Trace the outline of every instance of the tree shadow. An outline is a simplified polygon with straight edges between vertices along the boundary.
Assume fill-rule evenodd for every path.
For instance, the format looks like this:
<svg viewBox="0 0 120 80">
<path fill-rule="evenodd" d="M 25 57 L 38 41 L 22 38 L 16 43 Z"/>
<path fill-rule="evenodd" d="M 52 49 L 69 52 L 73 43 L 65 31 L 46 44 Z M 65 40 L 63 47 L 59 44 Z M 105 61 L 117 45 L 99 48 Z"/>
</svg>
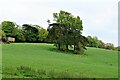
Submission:
<svg viewBox="0 0 120 80">
<path fill-rule="evenodd" d="M 69 54 L 74 55 L 74 51 L 72 50 L 62 51 L 64 50 L 58 50 L 58 49 L 54 47 L 55 48 L 49 48 L 46 50 L 53 52 L 65 54 Z"/>
<path fill-rule="evenodd" d="M 86 52 L 84 53 L 78 54 L 74 53 L 74 50 L 66 50 L 68 51 L 59 50 L 55 47 L 54 47 L 47 48 L 48 51 L 57 53 L 58 54 L 63 54 L 76 55 L 82 55 L 87 56 Z"/>
</svg>

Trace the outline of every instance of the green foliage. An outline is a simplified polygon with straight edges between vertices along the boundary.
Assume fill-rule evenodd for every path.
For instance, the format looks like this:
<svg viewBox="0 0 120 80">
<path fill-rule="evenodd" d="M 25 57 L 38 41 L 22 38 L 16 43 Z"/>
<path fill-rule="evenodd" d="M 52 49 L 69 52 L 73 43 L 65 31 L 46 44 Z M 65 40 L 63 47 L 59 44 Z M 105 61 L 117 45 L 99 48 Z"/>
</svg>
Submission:
<svg viewBox="0 0 120 80">
<path fill-rule="evenodd" d="M 74 47 L 76 46 L 77 48 L 74 48 L 74 50 L 76 49 L 77 50 L 78 50 L 77 53 L 79 54 L 81 50 L 82 51 L 81 53 L 83 52 L 81 49 L 82 48 L 82 46 L 85 47 L 86 44 L 86 40 L 82 38 L 83 36 L 81 35 L 82 33 L 81 32 L 83 30 L 82 21 L 79 16 L 75 17 L 72 14 L 61 10 L 60 13 L 53 13 L 53 17 L 54 18 L 53 21 L 55 21 L 57 23 L 49 24 L 48 31 L 49 31 L 49 35 L 48 36 L 49 36 L 49 38 L 51 38 L 55 44 L 57 44 L 57 46 L 59 50 L 68 50 L 68 46 L 74 45 Z M 81 42 L 81 47 L 79 47 L 77 46 L 77 43 Z M 50 20 L 46 21 L 50 23 Z M 79 49 L 77 49 L 78 47 Z M 84 48 L 83 49 L 84 49 Z"/>
<path fill-rule="evenodd" d="M 100 40 L 99 41 L 99 46 L 97 47 L 105 49 L 106 47 L 105 43 Z"/>
<path fill-rule="evenodd" d="M 94 47 L 98 48 L 99 44 L 99 41 L 97 37 L 93 37 L 93 41 Z"/>
<path fill-rule="evenodd" d="M 29 42 L 45 42 L 43 41 L 47 38 L 48 32 L 47 30 L 43 28 L 38 25 L 37 25 L 23 24 L 22 30 L 23 30 L 25 37 L 26 41 Z"/>
<path fill-rule="evenodd" d="M 115 50 L 120 51 L 120 46 L 116 47 L 115 46 Z"/>
<path fill-rule="evenodd" d="M 5 40 L 6 39 L 6 35 L 4 31 L 0 29 L 0 41 L 3 40 Z"/>
<path fill-rule="evenodd" d="M 37 37 L 38 37 L 38 41 L 42 42 L 46 39 L 48 35 L 48 31 L 47 30 L 43 28 L 39 28 L 38 30 L 39 30 Z"/>
<path fill-rule="evenodd" d="M 36 42 L 37 41 L 38 29 L 35 27 L 31 25 L 27 24 L 23 24 L 22 27 L 26 41 L 29 42 Z"/>
<path fill-rule="evenodd" d="M 89 42 L 87 46 L 92 47 L 94 47 L 98 48 L 99 46 L 99 41 L 97 37 L 93 37 L 89 36 L 87 38 Z"/>
<path fill-rule="evenodd" d="M 75 52 L 77 54 L 84 53 L 84 48 L 82 46 L 81 42 L 78 42 L 77 45 Z"/>
<path fill-rule="evenodd" d="M 0 31 L 1 35 L 3 34 L 3 36 L 2 36 L 0 36 L 2 40 L 2 37 L 3 37 L 3 39 L 6 37 L 14 37 L 16 42 L 26 42 L 24 41 L 29 42 L 45 42 L 43 41 L 47 38 L 48 32 L 48 31 L 38 25 L 24 24 L 23 23 L 22 27 L 18 25 L 17 24 L 10 21 L 3 21 L 1 24 L 0 29 L 2 29 L 1 33 Z"/>
<path fill-rule="evenodd" d="M 93 37 L 89 36 L 86 38 L 88 39 L 88 43 L 87 46 L 89 47 L 93 47 L 106 49 L 110 49 L 114 50 L 115 48 L 113 44 L 111 43 L 107 43 L 105 44 L 101 39 L 100 41 L 97 37 Z"/>
<path fill-rule="evenodd" d="M 21 42 L 25 41 L 25 37 L 23 32 L 21 28 L 19 26 L 17 27 L 13 30 L 13 33 L 16 40 L 16 42 Z"/>
<path fill-rule="evenodd" d="M 54 44 L 47 44 L 29 43 L 13 43 L 9 44 L 2 44 L 2 62 L 3 78 L 21 78 L 25 77 L 29 78 L 30 76 L 34 77 L 45 78 L 47 75 L 47 78 L 53 77 L 60 78 L 67 77 L 71 78 L 75 77 L 82 78 L 109 78 L 117 78 L 118 76 L 118 51 L 108 50 L 97 48 L 95 48 L 87 47 L 87 50 L 85 52 L 86 55 L 73 55 L 71 51 L 67 52 L 60 51 L 56 49 L 53 45 Z M 25 73 L 25 74 L 23 73 L 24 71 Z M 39 74 L 38 75 L 38 76 L 35 75 Z M 16 73 L 17 75 L 14 74 Z M 34 72 L 35 70 L 35 74 Z"/>
<path fill-rule="evenodd" d="M 113 44 L 111 43 L 106 43 L 106 49 L 113 50 L 115 49 Z"/>
<path fill-rule="evenodd" d="M 50 22 L 50 20 L 47 20 L 48 25 Z"/>
<path fill-rule="evenodd" d="M 13 36 L 13 30 L 15 29 L 15 25 L 14 22 L 8 21 L 3 21 L 2 24 L 2 29 L 6 34 L 7 37 L 11 36 L 12 38 Z"/>
</svg>

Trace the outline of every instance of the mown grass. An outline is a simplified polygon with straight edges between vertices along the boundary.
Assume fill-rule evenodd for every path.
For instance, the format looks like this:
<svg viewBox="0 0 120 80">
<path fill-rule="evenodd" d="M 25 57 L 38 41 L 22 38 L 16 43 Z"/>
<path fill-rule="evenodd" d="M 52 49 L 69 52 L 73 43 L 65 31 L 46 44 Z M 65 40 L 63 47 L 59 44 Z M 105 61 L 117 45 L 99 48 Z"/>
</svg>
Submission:
<svg viewBox="0 0 120 80">
<path fill-rule="evenodd" d="M 49 78 L 62 78 L 67 77 L 71 78 L 75 77 L 86 78 L 117 78 L 118 76 L 118 52 L 116 51 L 107 50 L 95 48 L 89 48 L 89 46 L 85 52 L 86 55 L 78 55 L 72 54 L 72 52 L 71 51 L 67 52 L 58 51 L 52 44 L 30 43 L 15 43 L 13 44 L 2 44 L 2 57 L 3 65 L 2 63 L 3 69 L 3 78 L 12 78 L 19 77 L 17 78 L 30 77 Z"/>
</svg>

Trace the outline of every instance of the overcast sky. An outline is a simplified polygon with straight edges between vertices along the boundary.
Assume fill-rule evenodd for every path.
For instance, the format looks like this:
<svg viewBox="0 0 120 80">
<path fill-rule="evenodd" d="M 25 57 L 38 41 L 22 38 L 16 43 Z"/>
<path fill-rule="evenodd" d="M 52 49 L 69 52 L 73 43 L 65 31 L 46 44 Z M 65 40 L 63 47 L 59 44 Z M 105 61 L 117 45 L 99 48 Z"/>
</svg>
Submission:
<svg viewBox="0 0 120 80">
<path fill-rule="evenodd" d="M 75 16 L 80 16 L 83 22 L 83 35 L 86 36 L 90 35 L 92 36 L 96 36 L 100 39 L 107 43 L 113 43 L 116 47 L 118 44 L 118 1 L 120 0 L 0 0 L 0 22 L 4 21 L 4 20 L 16 22 L 17 24 L 21 25 L 25 23 L 32 24 L 36 24 L 46 28 L 48 27 L 47 20 L 48 19 L 53 20 L 52 15 L 54 12 L 58 12 L 57 13 L 61 10 L 64 10 L 71 13 Z"/>
</svg>

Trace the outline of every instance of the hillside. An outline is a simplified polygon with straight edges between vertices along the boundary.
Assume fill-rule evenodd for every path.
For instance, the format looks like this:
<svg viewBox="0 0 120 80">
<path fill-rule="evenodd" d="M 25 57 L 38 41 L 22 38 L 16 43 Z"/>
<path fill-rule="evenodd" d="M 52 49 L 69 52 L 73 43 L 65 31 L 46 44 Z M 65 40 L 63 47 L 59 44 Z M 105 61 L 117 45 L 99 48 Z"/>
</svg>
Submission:
<svg viewBox="0 0 120 80">
<path fill-rule="evenodd" d="M 81 77 L 102 78 L 117 78 L 118 74 L 118 56 L 117 51 L 107 50 L 103 49 L 93 48 L 88 47 L 85 53 L 87 55 L 76 55 L 71 53 L 73 52 L 64 52 L 56 50 L 56 48 L 52 45 L 54 44 L 32 43 L 14 43 L 12 44 L 2 44 L 2 48 L 3 64 L 3 77 L 43 77 Z M 37 75 L 32 75 L 32 74 L 36 74 Z"/>
</svg>

